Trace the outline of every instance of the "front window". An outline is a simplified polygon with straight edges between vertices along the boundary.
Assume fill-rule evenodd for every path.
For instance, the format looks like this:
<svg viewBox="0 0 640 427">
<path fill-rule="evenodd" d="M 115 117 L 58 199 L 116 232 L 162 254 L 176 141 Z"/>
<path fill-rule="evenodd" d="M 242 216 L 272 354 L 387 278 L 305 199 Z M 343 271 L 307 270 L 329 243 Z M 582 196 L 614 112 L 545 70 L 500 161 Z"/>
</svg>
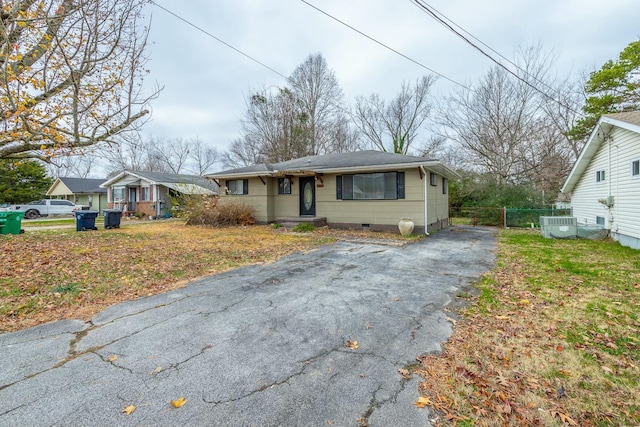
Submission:
<svg viewBox="0 0 640 427">
<path fill-rule="evenodd" d="M 149 201 L 150 199 L 150 187 L 141 187 L 141 201 Z"/>
<path fill-rule="evenodd" d="M 123 201 L 125 198 L 125 187 L 113 187 L 112 192 L 113 201 Z"/>
<path fill-rule="evenodd" d="M 226 190 L 227 194 L 232 195 L 244 195 L 248 194 L 248 180 L 244 179 L 245 180 L 241 179 L 237 180 L 226 180 Z"/>
<path fill-rule="evenodd" d="M 337 198 L 345 200 L 383 200 L 404 199 L 404 172 L 383 172 L 377 173 L 359 174 L 338 176 L 337 183 Z"/>
<path fill-rule="evenodd" d="M 291 182 L 290 178 L 286 177 L 284 178 L 278 178 L 278 194 L 291 194 Z"/>
</svg>

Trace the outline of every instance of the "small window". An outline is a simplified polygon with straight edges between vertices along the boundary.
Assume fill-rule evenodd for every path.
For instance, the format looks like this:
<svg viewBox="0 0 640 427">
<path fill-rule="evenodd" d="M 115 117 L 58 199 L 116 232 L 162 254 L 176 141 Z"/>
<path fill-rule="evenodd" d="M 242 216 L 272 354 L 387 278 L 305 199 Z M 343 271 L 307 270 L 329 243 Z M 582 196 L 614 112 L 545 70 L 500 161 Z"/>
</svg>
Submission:
<svg viewBox="0 0 640 427">
<path fill-rule="evenodd" d="M 284 178 L 278 178 L 278 194 L 291 194 L 291 182 L 290 178 L 286 177 Z"/>
<path fill-rule="evenodd" d="M 448 190 L 448 179 L 443 177 L 442 180 L 442 194 L 447 194 Z"/>
<path fill-rule="evenodd" d="M 248 179 L 240 179 L 238 180 L 226 180 L 226 190 L 227 194 L 232 195 L 248 195 Z"/>
<path fill-rule="evenodd" d="M 640 176 L 640 160 L 636 160 L 632 162 L 632 176 L 636 177 L 639 176 Z"/>
<path fill-rule="evenodd" d="M 596 172 L 596 182 L 600 182 L 605 181 L 605 170 L 600 170 Z"/>
<path fill-rule="evenodd" d="M 149 201 L 150 199 L 150 187 L 141 187 L 141 201 Z"/>
<path fill-rule="evenodd" d="M 438 184 L 438 178 L 436 174 L 432 172 L 430 174 L 430 185 L 433 186 L 437 186 Z"/>
<path fill-rule="evenodd" d="M 605 218 L 600 216 L 596 216 L 596 224 L 599 225 L 604 226 L 605 224 Z"/>
</svg>

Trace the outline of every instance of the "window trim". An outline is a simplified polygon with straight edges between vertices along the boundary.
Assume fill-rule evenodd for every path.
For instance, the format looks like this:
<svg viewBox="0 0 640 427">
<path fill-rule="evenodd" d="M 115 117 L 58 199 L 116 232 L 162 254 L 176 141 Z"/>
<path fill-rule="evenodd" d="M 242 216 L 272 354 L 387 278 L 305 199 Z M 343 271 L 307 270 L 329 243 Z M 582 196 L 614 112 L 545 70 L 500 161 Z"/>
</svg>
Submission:
<svg viewBox="0 0 640 427">
<path fill-rule="evenodd" d="M 400 200 L 405 199 L 405 171 L 386 171 L 380 172 L 336 175 L 336 200 L 362 201 L 379 201 Z M 382 198 L 354 198 L 354 188 L 355 177 L 362 176 L 374 175 L 376 174 L 381 174 L 384 187 L 382 192 L 383 196 Z M 395 174 L 395 198 L 387 197 L 387 195 L 392 191 L 387 191 L 386 184 L 391 178 L 390 174 Z"/>
<path fill-rule="evenodd" d="M 283 178 L 278 178 L 278 195 L 291 195 L 292 193 L 292 179 L 289 177 L 281 177 Z M 285 182 L 288 183 L 288 186 L 285 185 Z"/>
<path fill-rule="evenodd" d="M 430 185 L 436 187 L 438 186 L 438 177 L 436 173 L 432 172 L 430 172 Z"/>
<path fill-rule="evenodd" d="M 247 195 L 249 194 L 248 187 L 248 179 L 228 179 L 226 180 L 225 181 L 225 191 L 226 195 L 233 196 Z M 230 183 L 232 182 L 242 182 L 242 193 L 232 193 L 230 189 Z"/>
<path fill-rule="evenodd" d="M 151 187 L 149 186 L 141 186 L 140 189 L 140 201 L 143 202 L 151 201 Z M 145 196 L 145 192 L 147 193 Z"/>
<path fill-rule="evenodd" d="M 635 179 L 640 178 L 640 159 L 635 159 L 637 160 L 632 160 L 631 165 L 631 177 Z"/>
</svg>

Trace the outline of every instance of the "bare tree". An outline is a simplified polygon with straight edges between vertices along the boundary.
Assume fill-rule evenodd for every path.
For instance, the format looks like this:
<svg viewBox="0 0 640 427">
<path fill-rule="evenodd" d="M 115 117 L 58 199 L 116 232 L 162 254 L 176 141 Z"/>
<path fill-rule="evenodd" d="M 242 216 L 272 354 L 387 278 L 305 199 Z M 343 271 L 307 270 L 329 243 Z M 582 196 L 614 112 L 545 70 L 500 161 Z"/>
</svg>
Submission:
<svg viewBox="0 0 640 427">
<path fill-rule="evenodd" d="M 188 170 L 194 174 L 199 175 L 203 175 L 208 172 L 211 172 L 211 168 L 219 161 L 220 156 L 217 150 L 213 147 L 208 146 L 205 144 L 198 138 L 188 139 L 189 153 L 189 159 L 190 161 Z"/>
<path fill-rule="evenodd" d="M 242 137 L 233 141 L 227 153 L 223 155 L 223 163 L 229 167 L 264 162 L 277 162 L 305 156 L 345 151 L 353 151 L 359 144 L 357 133 L 351 128 L 346 111 L 343 105 L 343 95 L 333 71 L 329 69 L 324 58 L 319 54 L 310 56 L 296 68 L 287 82 L 287 86 L 282 88 L 268 88 L 256 91 L 252 89 L 250 96 L 246 97 L 246 111 L 242 121 Z"/>
<path fill-rule="evenodd" d="M 261 150 L 260 141 L 250 138 L 247 134 L 244 137 L 235 139 L 231 144 L 228 150 L 222 154 L 222 162 L 225 167 L 230 168 L 238 168 L 260 163 L 264 163 L 267 161 L 262 157 Z"/>
<path fill-rule="evenodd" d="M 110 141 L 117 135 L 135 126 L 148 112 L 145 106 L 150 98 L 141 93 L 141 84 L 146 62 L 145 50 L 148 29 L 139 25 L 144 0 L 61 0 L 41 1 L 28 0 L 20 1 L 0 2 L 0 112 L 0 158 L 37 158 L 46 160 L 62 151 L 80 149 L 105 141 Z"/>
<path fill-rule="evenodd" d="M 45 165 L 48 175 L 58 178 L 59 177 L 71 177 L 88 178 L 95 166 L 97 157 L 90 154 L 74 154 L 70 153 L 67 155 L 59 155 L 49 160 Z"/>
<path fill-rule="evenodd" d="M 388 104 L 375 93 L 366 98 L 357 97 L 355 111 L 353 115 L 355 124 L 374 149 L 406 154 L 409 150 L 424 123 L 429 116 L 431 107 L 428 97 L 430 90 L 436 79 L 432 76 L 424 76 L 417 80 L 415 86 L 403 81 L 400 93 Z"/>
<path fill-rule="evenodd" d="M 490 69 L 471 90 L 462 89 L 447 99 L 448 103 L 441 115 L 440 121 L 442 125 L 441 134 L 457 144 L 475 164 L 478 172 L 488 172 L 497 178 L 498 183 L 529 181 L 544 190 L 557 191 L 569 170 L 577 153 L 576 148 L 565 135 L 575 120 L 577 97 L 566 89 L 567 82 L 559 82 L 552 78 L 549 71 L 556 58 L 551 54 L 544 55 L 539 46 L 519 50 L 517 61 L 520 68 L 520 78 L 515 78 L 498 65 Z"/>
<path fill-rule="evenodd" d="M 340 151 L 336 149 L 336 141 L 333 137 L 338 129 L 344 122 L 345 110 L 343 106 L 343 93 L 333 70 L 329 68 L 323 56 L 319 54 L 309 55 L 306 60 L 295 69 L 288 80 L 289 88 L 298 101 L 302 112 L 307 117 L 308 139 L 307 143 L 308 147 L 307 151 L 311 154 L 319 154 Z M 339 143 L 338 148 L 344 148 Z"/>
</svg>

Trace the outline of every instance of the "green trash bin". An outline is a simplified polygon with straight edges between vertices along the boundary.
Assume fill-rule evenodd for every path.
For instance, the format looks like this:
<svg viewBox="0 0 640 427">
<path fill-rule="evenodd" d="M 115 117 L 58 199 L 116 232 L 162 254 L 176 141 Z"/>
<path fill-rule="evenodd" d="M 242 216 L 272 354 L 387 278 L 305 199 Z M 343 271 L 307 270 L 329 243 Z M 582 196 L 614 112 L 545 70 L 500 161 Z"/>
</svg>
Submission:
<svg viewBox="0 0 640 427">
<path fill-rule="evenodd" d="M 25 232 L 21 228 L 21 222 L 24 216 L 24 212 L 0 212 L 0 234 L 21 234 Z"/>
</svg>

